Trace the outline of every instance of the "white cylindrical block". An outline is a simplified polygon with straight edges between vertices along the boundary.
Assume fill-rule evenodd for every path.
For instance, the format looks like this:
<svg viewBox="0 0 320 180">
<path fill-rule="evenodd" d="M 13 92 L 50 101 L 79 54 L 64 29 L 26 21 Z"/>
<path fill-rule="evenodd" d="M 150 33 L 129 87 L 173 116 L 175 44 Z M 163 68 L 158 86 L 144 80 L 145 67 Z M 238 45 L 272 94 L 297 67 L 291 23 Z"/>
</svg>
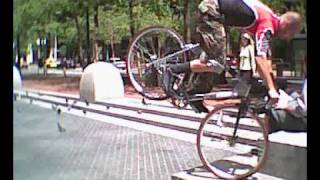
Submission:
<svg viewBox="0 0 320 180">
<path fill-rule="evenodd" d="M 14 82 L 13 86 L 14 90 L 21 89 L 22 87 L 22 82 L 20 73 L 16 66 L 13 66 L 13 84 Z"/>
<path fill-rule="evenodd" d="M 98 62 L 89 65 L 84 71 L 81 78 L 80 83 L 80 98 L 84 99 L 89 102 L 94 102 L 112 98 L 119 98 L 124 97 L 124 87 L 122 78 L 119 70 L 113 65 L 109 63 L 103 62 Z"/>
</svg>

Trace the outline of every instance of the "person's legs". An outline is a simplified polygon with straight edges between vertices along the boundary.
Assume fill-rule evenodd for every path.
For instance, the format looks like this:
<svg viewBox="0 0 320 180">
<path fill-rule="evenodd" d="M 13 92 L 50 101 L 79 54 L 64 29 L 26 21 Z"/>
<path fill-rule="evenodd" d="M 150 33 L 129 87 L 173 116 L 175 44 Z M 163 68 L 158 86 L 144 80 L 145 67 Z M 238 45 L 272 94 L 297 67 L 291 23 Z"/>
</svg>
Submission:
<svg viewBox="0 0 320 180">
<path fill-rule="evenodd" d="M 250 70 L 240 70 L 240 77 L 248 82 L 250 82 L 252 78 L 252 71 Z"/>
<path fill-rule="evenodd" d="M 202 63 L 200 59 L 194 59 L 196 60 L 192 60 L 190 63 L 190 68 L 191 72 L 201 73 L 204 72 L 211 72 L 211 68 L 209 67 L 207 63 Z"/>
<path fill-rule="evenodd" d="M 186 63 L 171 65 L 168 69 L 164 76 L 165 77 L 164 81 L 166 90 L 169 94 L 174 92 L 173 85 L 175 81 L 174 74 L 185 73 L 197 73 L 192 80 L 191 84 L 188 88 L 193 94 L 198 93 L 205 93 L 210 92 L 215 82 L 215 78 L 220 76 L 217 74 L 224 72 L 222 67 L 225 63 L 225 50 L 226 44 L 225 31 L 224 27 L 222 23 L 212 19 L 217 19 L 221 18 L 221 14 L 217 11 L 218 5 L 215 1 L 211 1 L 205 0 L 201 3 L 203 7 L 204 6 L 208 6 L 209 11 L 203 12 L 199 12 L 199 18 L 197 19 L 196 36 L 195 38 L 199 41 L 202 52 L 199 58 Z M 208 112 L 203 107 L 202 101 L 189 103 L 196 106 L 197 106 L 200 112 Z M 199 6 L 199 10 L 201 11 L 205 8 Z M 217 65 L 215 61 L 221 64 L 222 65 Z"/>
<path fill-rule="evenodd" d="M 176 93 L 173 89 L 174 82 L 175 82 L 177 78 L 176 78 L 178 74 L 183 73 L 190 72 L 190 62 L 184 62 L 186 63 L 182 63 L 169 66 L 165 73 L 163 74 L 163 78 L 164 88 L 165 92 L 169 95 L 172 96 L 176 95 Z"/>
<path fill-rule="evenodd" d="M 305 132 L 307 129 L 307 122 L 306 117 L 304 118 L 299 118 L 289 113 L 284 110 L 280 110 L 272 109 L 270 115 L 271 116 L 269 122 L 269 134 L 279 131 L 284 130 L 282 131 L 293 132 Z"/>
<path fill-rule="evenodd" d="M 168 68 L 172 71 L 171 72 L 178 74 L 182 73 L 191 72 L 191 62 L 184 62 L 186 63 L 181 63 L 173 65 L 172 65 Z"/>
<path fill-rule="evenodd" d="M 219 19 L 222 15 L 218 11 L 218 4 L 216 4 L 216 1 L 207 0 L 203 0 L 199 6 L 198 18 L 197 19 L 196 36 L 195 38 L 199 41 L 202 52 L 201 56 L 205 56 L 198 59 L 193 60 L 193 61 L 180 64 L 171 65 L 169 68 L 172 73 L 180 74 L 178 73 L 199 72 L 214 72 L 215 69 L 211 66 L 212 64 L 203 61 L 203 59 L 209 60 L 212 59 L 218 62 L 223 65 L 225 64 L 225 59 L 226 39 L 225 30 L 223 24 L 213 19 Z M 204 10 L 208 10 L 205 12 L 200 12 Z"/>
<path fill-rule="evenodd" d="M 192 82 L 190 89 L 190 93 L 194 94 L 197 93 L 206 93 L 210 92 L 214 85 L 217 84 L 218 79 L 220 79 L 220 76 L 224 76 L 225 52 L 226 43 L 225 32 L 223 25 L 219 22 L 213 21 L 209 22 L 205 21 L 201 21 L 198 25 L 196 31 L 199 36 L 200 44 L 201 47 L 204 52 L 202 53 L 200 58 L 190 62 L 190 71 L 197 74 Z M 197 101 L 195 102 L 191 102 L 190 105 L 194 109 L 199 112 L 208 112 L 207 108 L 203 105 L 203 101 Z M 206 59 L 207 62 L 202 60 Z"/>
</svg>

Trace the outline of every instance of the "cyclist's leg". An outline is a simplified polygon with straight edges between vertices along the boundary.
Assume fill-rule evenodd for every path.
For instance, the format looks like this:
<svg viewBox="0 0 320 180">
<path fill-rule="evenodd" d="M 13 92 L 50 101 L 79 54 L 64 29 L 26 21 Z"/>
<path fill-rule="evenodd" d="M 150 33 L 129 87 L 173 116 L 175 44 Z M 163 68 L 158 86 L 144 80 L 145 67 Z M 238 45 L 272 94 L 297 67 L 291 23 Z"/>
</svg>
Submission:
<svg viewBox="0 0 320 180">
<path fill-rule="evenodd" d="M 190 68 L 192 72 L 199 72 L 196 78 L 192 81 L 190 94 L 197 93 L 207 93 L 211 91 L 214 85 L 218 84 L 221 79 L 221 76 L 224 76 L 224 68 L 226 39 L 225 34 L 225 30 L 223 24 L 217 21 L 209 20 L 202 18 L 199 22 L 196 30 L 201 47 L 203 51 L 200 58 L 190 62 Z M 203 105 L 203 100 L 198 102 L 190 102 L 191 108 L 193 105 L 195 109 L 201 112 L 207 112 L 206 108 Z M 203 63 L 202 59 L 208 59 L 207 63 Z M 219 14 L 216 15 L 219 16 Z"/>
<path fill-rule="evenodd" d="M 182 63 L 175 65 L 167 67 L 169 68 L 164 72 L 163 76 L 163 80 L 164 88 L 167 94 L 171 96 L 173 96 L 175 95 L 175 91 L 173 89 L 174 82 L 176 81 L 177 77 L 177 75 L 181 73 L 190 72 L 190 63 L 188 62 L 186 63 Z"/>
<path fill-rule="evenodd" d="M 225 30 L 223 24 L 215 20 L 206 18 L 206 15 L 200 13 L 200 17 L 197 19 L 196 38 L 200 42 L 200 46 L 202 49 L 201 57 L 190 62 L 180 64 L 176 64 L 169 67 L 169 73 L 166 74 L 168 82 L 165 82 L 167 88 L 167 92 L 170 92 L 173 86 L 172 73 L 176 73 L 177 74 L 181 73 L 196 72 L 208 72 L 210 76 L 215 76 L 213 72 L 216 72 L 216 64 L 212 61 L 216 61 L 223 65 L 225 60 L 225 45 L 226 47 Z M 203 63 L 199 60 L 205 58 L 209 59 L 209 62 Z M 220 14 L 216 14 L 216 16 L 221 16 Z M 220 69 L 218 72 L 221 73 Z M 204 82 L 205 84 L 208 82 Z"/>
</svg>

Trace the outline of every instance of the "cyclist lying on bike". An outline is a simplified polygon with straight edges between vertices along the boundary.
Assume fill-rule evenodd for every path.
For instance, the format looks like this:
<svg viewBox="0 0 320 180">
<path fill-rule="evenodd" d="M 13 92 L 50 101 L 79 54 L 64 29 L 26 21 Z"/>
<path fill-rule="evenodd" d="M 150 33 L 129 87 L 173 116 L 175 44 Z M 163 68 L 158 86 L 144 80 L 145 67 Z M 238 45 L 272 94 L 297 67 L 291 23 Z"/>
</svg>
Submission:
<svg viewBox="0 0 320 180">
<path fill-rule="evenodd" d="M 179 64 L 171 65 L 164 77 L 165 90 L 170 96 L 175 94 L 173 87 L 175 80 L 174 74 L 193 72 L 201 74 L 199 78 L 195 79 L 193 83 L 194 87 L 193 93 L 203 93 L 210 92 L 214 84 L 214 78 L 224 75 L 225 55 L 226 38 L 225 37 L 225 26 L 231 26 L 238 27 L 245 31 L 255 35 L 257 69 L 262 78 L 266 81 L 267 87 L 269 91 L 269 96 L 274 100 L 278 100 L 279 94 L 276 90 L 272 74 L 270 38 L 276 36 L 283 39 L 291 39 L 294 35 L 300 31 L 301 21 L 300 15 L 294 12 L 288 12 L 279 17 L 267 6 L 257 0 L 203 0 L 198 7 L 199 9 L 199 18 L 197 23 L 196 32 L 200 40 L 200 45 L 203 51 L 198 59 L 193 60 L 189 62 Z M 189 105 L 194 107 L 197 112 L 209 112 L 200 101 Z"/>
<path fill-rule="evenodd" d="M 271 133 L 282 130 L 287 131 L 293 132 L 297 132 L 306 131 L 307 129 L 307 79 L 305 79 L 303 87 L 301 94 L 297 93 L 298 92 L 293 92 L 290 96 L 284 92 L 285 91 L 280 90 L 280 98 L 282 99 L 281 103 L 277 103 L 277 107 L 273 107 L 267 111 L 270 118 L 269 125 L 269 133 Z"/>
</svg>

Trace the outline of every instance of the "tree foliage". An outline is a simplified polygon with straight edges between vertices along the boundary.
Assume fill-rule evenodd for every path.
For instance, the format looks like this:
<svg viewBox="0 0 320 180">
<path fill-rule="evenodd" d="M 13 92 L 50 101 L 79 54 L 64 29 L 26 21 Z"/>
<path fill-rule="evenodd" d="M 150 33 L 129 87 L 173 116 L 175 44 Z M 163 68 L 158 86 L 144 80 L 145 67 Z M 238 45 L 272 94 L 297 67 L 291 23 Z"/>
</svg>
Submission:
<svg viewBox="0 0 320 180">
<path fill-rule="evenodd" d="M 22 49 L 29 43 L 35 44 L 37 38 L 41 37 L 45 37 L 56 34 L 58 37 L 59 43 L 64 52 L 67 49 L 76 49 L 78 43 L 78 48 L 84 48 L 86 33 L 86 28 L 85 19 L 86 7 L 89 11 L 90 21 L 90 37 L 93 38 L 92 33 L 96 34 L 96 39 L 109 45 L 111 42 L 118 43 L 123 39 L 131 36 L 130 29 L 130 21 L 135 32 L 147 26 L 154 25 L 161 25 L 173 28 L 182 34 L 184 30 L 183 14 L 184 2 L 189 1 L 190 15 L 193 18 L 193 13 L 197 8 L 198 1 L 184 0 L 49 0 L 14 0 L 14 39 L 19 34 Z M 298 0 L 298 3 L 292 5 L 286 0 L 262 0 L 271 7 L 275 12 L 282 13 L 288 10 L 295 10 L 304 16 L 306 5 L 306 0 Z M 99 27 L 95 31 L 94 16 L 95 6 L 98 6 L 99 16 Z M 238 33 L 231 33 L 231 41 L 235 43 L 237 39 Z M 190 22 L 187 26 L 193 26 L 195 22 Z M 78 49 L 77 54 L 82 53 Z M 133 6 L 129 8 L 129 3 Z M 129 15 L 131 10 L 132 16 Z"/>
</svg>

